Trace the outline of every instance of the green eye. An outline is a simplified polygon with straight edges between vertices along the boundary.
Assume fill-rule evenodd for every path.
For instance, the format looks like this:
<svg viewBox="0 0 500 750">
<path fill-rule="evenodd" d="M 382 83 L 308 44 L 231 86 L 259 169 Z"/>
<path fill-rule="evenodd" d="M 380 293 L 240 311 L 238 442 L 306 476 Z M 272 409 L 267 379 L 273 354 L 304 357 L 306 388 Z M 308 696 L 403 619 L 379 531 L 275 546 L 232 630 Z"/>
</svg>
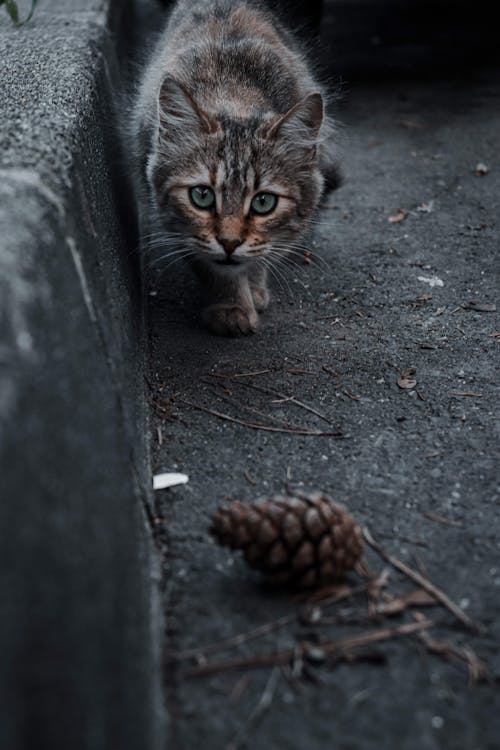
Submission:
<svg viewBox="0 0 500 750">
<path fill-rule="evenodd" d="M 213 191 L 210 187 L 202 186 L 195 186 L 188 191 L 192 202 L 198 208 L 206 210 L 210 209 L 215 204 L 215 195 Z"/>
<path fill-rule="evenodd" d="M 275 208 L 278 201 L 277 196 L 271 193 L 267 193 L 263 192 L 258 194 L 252 199 L 251 208 L 254 213 L 260 215 L 265 215 L 271 213 Z"/>
</svg>

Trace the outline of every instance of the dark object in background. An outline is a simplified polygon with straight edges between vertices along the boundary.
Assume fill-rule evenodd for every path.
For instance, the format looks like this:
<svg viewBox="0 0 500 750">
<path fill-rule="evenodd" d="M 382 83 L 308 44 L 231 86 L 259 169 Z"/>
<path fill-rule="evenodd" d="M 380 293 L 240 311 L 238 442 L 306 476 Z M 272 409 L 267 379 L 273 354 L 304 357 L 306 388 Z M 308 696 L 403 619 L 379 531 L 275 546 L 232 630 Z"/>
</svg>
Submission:
<svg viewBox="0 0 500 750">
<path fill-rule="evenodd" d="M 492 5 L 481 0 L 472 5 L 464 0 L 345 0 L 325 0 L 323 18 L 321 24 L 321 43 L 323 64 L 336 76 L 340 76 L 348 81 L 390 78 L 428 78 L 431 82 L 441 73 L 450 76 L 460 76 L 482 65 L 500 63 L 500 48 L 497 25 L 493 20 Z"/>
<path fill-rule="evenodd" d="M 349 81 L 401 77 L 434 77 L 441 72 L 454 75 L 466 70 L 471 70 L 483 64 L 500 63 L 500 48 L 497 25 L 494 21 L 491 3 L 481 0 L 472 5 L 464 0 L 352 0 L 291 0 L 266 0 L 270 8 L 278 12 L 288 26 L 294 29 L 308 44 L 309 52 L 314 59 L 321 56 L 322 67 L 334 75 Z M 174 0 L 157 0 L 164 7 L 172 6 Z"/>
<path fill-rule="evenodd" d="M 298 32 L 298 34 L 308 40 L 312 40 L 320 34 L 324 3 L 323 0 L 311 0 L 311 2 L 304 2 L 304 0 L 295 0 L 295 2 L 289 3 L 281 3 L 280 9 L 283 16 L 291 27 Z"/>
</svg>

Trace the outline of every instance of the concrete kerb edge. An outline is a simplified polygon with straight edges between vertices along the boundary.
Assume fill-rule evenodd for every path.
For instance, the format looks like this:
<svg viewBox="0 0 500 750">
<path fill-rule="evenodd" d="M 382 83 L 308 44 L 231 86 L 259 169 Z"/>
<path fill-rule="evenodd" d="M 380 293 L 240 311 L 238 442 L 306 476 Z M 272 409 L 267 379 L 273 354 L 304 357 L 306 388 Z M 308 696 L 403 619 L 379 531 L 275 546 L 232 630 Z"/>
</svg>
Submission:
<svg viewBox="0 0 500 750">
<path fill-rule="evenodd" d="M 151 635 L 151 643 L 157 663 L 156 674 L 151 675 L 153 686 L 154 703 L 152 719 L 158 725 L 152 747 L 161 747 L 163 705 L 159 683 L 161 615 L 158 599 L 154 592 L 158 585 L 158 561 L 150 534 L 152 488 L 151 488 L 148 449 L 145 430 L 147 414 L 144 401 L 136 407 L 136 412 L 123 405 L 128 393 L 122 391 L 124 370 L 132 363 L 117 362 L 116 358 L 120 351 L 109 347 L 107 339 L 107 315 L 110 311 L 103 308 L 99 293 L 94 295 L 95 269 L 89 269 L 88 264 L 94 260 L 87 258 L 84 248 L 80 247 L 71 226 L 78 219 L 71 214 L 78 203 L 75 171 L 79 166 L 78 155 L 74 154 L 74 160 L 67 170 L 63 169 L 52 181 L 42 172 L 30 167 L 10 167 L 0 170 L 0 176 L 37 193 L 42 201 L 50 205 L 58 219 L 68 252 L 72 262 L 83 302 L 90 321 L 102 343 L 107 357 L 111 380 L 116 386 L 115 395 L 120 402 L 119 409 L 123 422 L 122 428 L 130 451 L 130 495 L 136 499 L 149 538 L 150 580 L 151 593 L 149 618 Z M 108 26 L 112 18 L 114 26 L 124 10 L 117 11 L 116 4 L 103 5 L 100 15 L 92 14 L 92 27 L 99 27 L 99 38 L 96 43 L 95 33 L 89 41 L 93 49 L 100 48 L 93 71 L 95 78 L 93 86 L 96 99 L 95 105 L 112 95 L 112 82 L 114 73 L 109 70 L 118 63 L 114 58 L 113 35 Z M 143 373 L 143 349 L 140 343 L 135 352 L 141 359 L 134 362 L 138 370 Z M 111 168 L 111 180 L 117 190 L 116 176 Z M 81 145 L 78 132 L 73 143 Z M 100 88 L 103 79 L 106 83 L 106 92 Z M 110 156 L 105 147 L 103 157 Z M 64 199 L 59 196 L 69 190 Z M 137 330 L 141 330 L 143 324 L 141 320 Z M 138 412 L 140 420 L 138 425 L 137 420 Z"/>
</svg>

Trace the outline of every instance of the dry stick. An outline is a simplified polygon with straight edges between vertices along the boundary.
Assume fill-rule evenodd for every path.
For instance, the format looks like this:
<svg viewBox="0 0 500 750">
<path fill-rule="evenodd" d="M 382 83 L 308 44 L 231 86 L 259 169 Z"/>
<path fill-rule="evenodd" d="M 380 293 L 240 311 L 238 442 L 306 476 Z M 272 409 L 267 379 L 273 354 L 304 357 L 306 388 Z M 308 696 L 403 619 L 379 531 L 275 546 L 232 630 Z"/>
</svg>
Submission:
<svg viewBox="0 0 500 750">
<path fill-rule="evenodd" d="M 447 641 L 433 638 L 426 632 L 420 632 L 417 637 L 426 647 L 429 652 L 434 653 L 448 659 L 456 659 L 465 662 L 468 669 L 469 685 L 472 686 L 481 680 L 487 679 L 489 672 L 487 665 L 482 661 L 468 645 L 460 646 Z M 413 616 L 416 621 L 421 621 L 424 615 L 418 611 L 413 613 Z"/>
<path fill-rule="evenodd" d="M 307 436 L 327 436 L 339 438 L 345 437 L 341 432 L 315 430 L 305 428 L 289 429 L 282 427 L 277 427 L 256 423 L 248 422 L 217 411 L 201 405 L 189 401 L 185 399 L 177 399 L 177 401 L 198 410 L 212 415 L 220 419 L 253 429 L 273 432 Z"/>
<path fill-rule="evenodd" d="M 295 426 L 289 422 L 267 414 L 238 400 L 221 393 L 220 392 L 213 390 L 214 395 L 229 404 L 238 407 L 243 410 L 268 420 L 288 429 L 295 429 Z"/>
<path fill-rule="evenodd" d="M 445 518 L 441 516 L 430 511 L 422 512 L 422 516 L 427 519 L 445 525 L 457 527 L 461 527 L 463 526 L 462 522 Z"/>
<path fill-rule="evenodd" d="M 471 392 L 464 392 L 452 391 L 448 393 L 450 396 L 459 397 L 465 397 L 480 398 L 484 395 L 479 393 Z"/>
<path fill-rule="evenodd" d="M 256 371 L 252 372 L 244 373 L 224 374 L 212 373 L 209 377 L 220 378 L 233 378 L 252 377 L 259 376 L 272 373 L 272 370 L 267 369 L 267 370 Z"/>
<path fill-rule="evenodd" d="M 226 746 L 225 750 L 237 750 L 247 743 L 249 733 L 252 728 L 269 708 L 272 703 L 280 675 L 280 670 L 275 666 L 272 670 L 263 692 L 257 704 L 251 712 L 240 730 L 230 743 Z"/>
<path fill-rule="evenodd" d="M 189 649 L 172 656 L 175 661 L 188 659 L 199 656 L 204 657 L 208 654 L 217 652 L 232 647 L 237 646 L 272 632 L 295 620 L 297 615 L 293 613 L 263 624 L 251 630 L 227 638 L 207 646 Z"/>
<path fill-rule="evenodd" d="M 331 420 L 323 414 L 314 408 L 297 399 L 293 396 L 288 396 L 276 390 L 256 385 L 252 383 L 241 382 L 240 385 L 264 393 L 268 395 L 272 395 L 279 398 L 286 399 L 291 403 L 293 403 L 297 406 L 311 413 L 330 424 L 332 424 L 332 420 Z"/>
<path fill-rule="evenodd" d="M 190 649 L 171 655 L 176 662 L 197 657 L 203 658 L 208 654 L 234 647 L 268 634 L 292 622 L 298 618 L 295 612 L 268 622 L 249 630 L 208 645 Z M 321 594 L 321 590 L 306 600 L 305 605 L 306 609 L 314 604 L 319 604 L 322 609 L 366 591 L 371 582 L 354 587 L 342 585 L 333 595 L 330 591 L 323 591 L 323 598 L 317 598 Z"/>
<path fill-rule="evenodd" d="M 388 538 L 399 541 L 423 547 L 429 547 L 428 543 L 416 537 L 412 537 L 403 535 L 396 535 L 380 534 L 384 538 Z"/>
<path fill-rule="evenodd" d="M 394 567 L 419 585 L 431 594 L 449 610 L 463 624 L 476 632 L 482 632 L 484 627 L 475 622 L 439 588 L 432 583 L 429 579 L 417 572 L 401 561 L 387 553 L 373 538 L 366 527 L 363 530 L 363 535 L 365 540 L 380 556 Z"/>
<path fill-rule="evenodd" d="M 351 393 L 346 390 L 342 390 L 341 393 L 352 400 L 357 401 L 361 400 L 361 397 Z"/>
<path fill-rule="evenodd" d="M 255 385 L 256 384 L 243 382 L 239 384 L 251 389 L 264 393 L 268 395 L 272 395 L 281 399 L 284 399 L 309 412 L 320 418 L 330 424 L 332 424 L 331 420 L 323 414 L 314 408 L 297 399 L 293 396 L 289 396 L 273 389 Z"/>
<path fill-rule="evenodd" d="M 318 606 L 323 609 L 344 600 L 366 592 L 374 579 L 371 579 L 365 583 L 353 587 L 344 585 L 332 593 L 331 588 L 321 589 L 311 594 L 307 599 L 305 603 L 305 607 Z"/>
<path fill-rule="evenodd" d="M 480 660 L 472 649 L 468 646 L 460 646 L 440 640 L 428 638 L 422 639 L 422 641 L 430 652 L 449 658 L 452 657 L 465 662 L 468 670 L 469 686 L 473 686 L 479 681 L 487 679 L 489 674 L 488 667 Z M 423 633 L 418 636 L 423 637 Z"/>
<path fill-rule="evenodd" d="M 339 377 L 339 373 L 338 373 L 331 368 L 325 365 L 322 365 L 322 370 L 328 374 L 332 376 L 336 379 L 340 378 Z"/>
<path fill-rule="evenodd" d="M 395 637 L 412 634 L 431 627 L 434 623 L 430 620 L 422 620 L 417 622 L 412 622 L 389 628 L 377 629 L 342 639 L 321 643 L 319 647 L 325 654 L 349 657 L 352 650 L 377 642 L 383 641 Z M 188 671 L 185 676 L 202 676 L 244 668 L 258 668 L 283 665 L 289 662 L 299 652 L 296 647 L 279 652 L 260 654 L 250 657 L 217 662 L 200 666 Z M 299 653 L 306 652 L 306 645 L 300 645 Z"/>
<path fill-rule="evenodd" d="M 243 474 L 245 478 L 251 485 L 255 486 L 257 485 L 257 481 L 253 478 L 248 470 L 245 470 Z"/>
</svg>

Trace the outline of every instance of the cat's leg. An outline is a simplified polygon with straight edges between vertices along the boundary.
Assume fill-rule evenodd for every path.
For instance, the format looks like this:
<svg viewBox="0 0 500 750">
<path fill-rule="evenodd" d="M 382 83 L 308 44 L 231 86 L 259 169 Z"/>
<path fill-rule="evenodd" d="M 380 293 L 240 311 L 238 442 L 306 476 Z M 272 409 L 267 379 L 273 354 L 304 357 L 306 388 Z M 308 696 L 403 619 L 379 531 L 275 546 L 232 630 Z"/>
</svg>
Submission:
<svg viewBox="0 0 500 750">
<path fill-rule="evenodd" d="M 233 275 L 223 273 L 219 274 L 204 264 L 195 264 L 195 270 L 203 285 L 207 303 L 202 312 L 202 317 L 205 324 L 212 332 L 218 335 L 236 336 L 256 332 L 258 325 L 258 316 L 247 274 L 243 272 Z"/>
<path fill-rule="evenodd" d="M 219 279 L 217 284 L 212 286 L 210 297 L 211 301 L 204 309 L 202 314 L 205 324 L 214 334 L 234 336 L 253 333 L 258 329 L 258 316 L 248 279 L 245 275 L 240 275 L 232 279 Z"/>
<path fill-rule="evenodd" d="M 251 268 L 248 275 L 250 288 L 256 311 L 261 312 L 268 307 L 270 300 L 270 294 L 267 282 L 268 273 L 266 268 L 260 265 L 255 264 L 255 266 Z"/>
</svg>

